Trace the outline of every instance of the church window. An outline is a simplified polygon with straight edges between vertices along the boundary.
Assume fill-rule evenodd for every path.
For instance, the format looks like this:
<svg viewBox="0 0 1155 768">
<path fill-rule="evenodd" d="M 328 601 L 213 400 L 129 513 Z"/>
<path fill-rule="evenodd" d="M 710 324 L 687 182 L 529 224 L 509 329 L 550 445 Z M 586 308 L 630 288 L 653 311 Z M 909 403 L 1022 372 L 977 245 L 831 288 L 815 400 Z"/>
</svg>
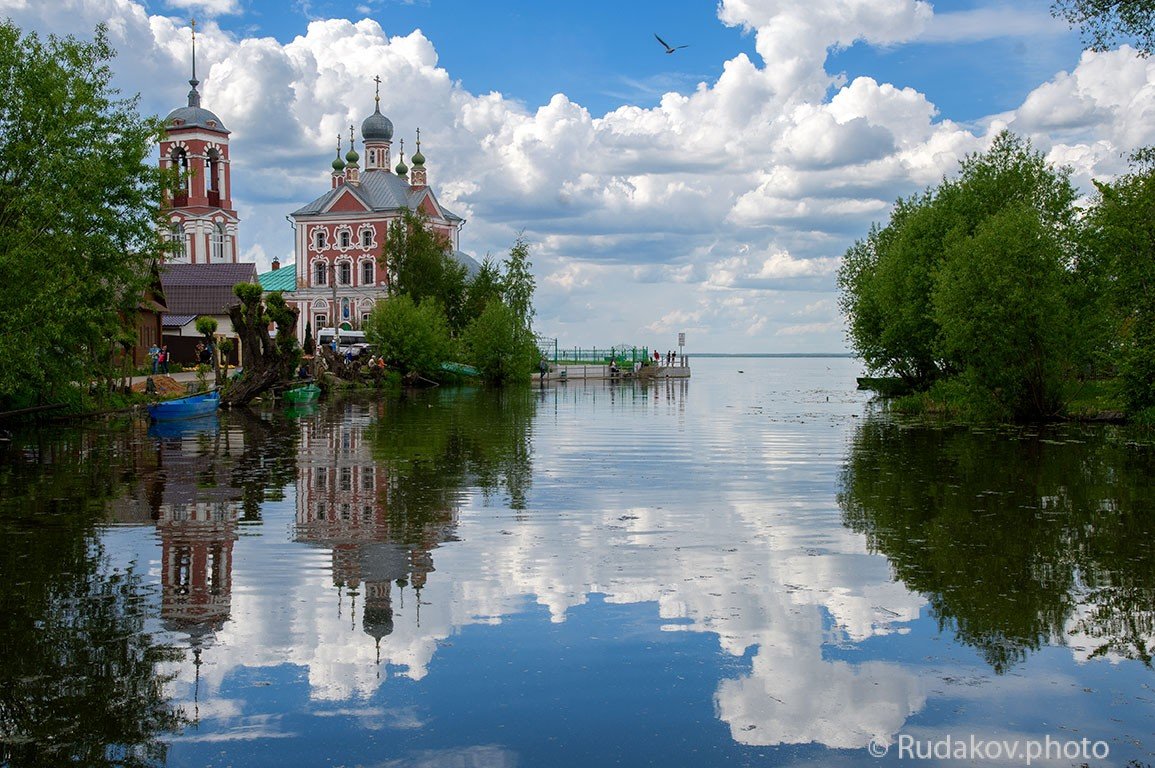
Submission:
<svg viewBox="0 0 1155 768">
<path fill-rule="evenodd" d="M 352 281 L 351 268 L 351 263 L 347 261 L 342 261 L 338 266 L 338 283 L 342 285 L 350 285 Z"/>
<path fill-rule="evenodd" d="M 327 326 L 326 325 L 328 322 L 328 316 L 325 314 L 315 314 L 313 324 L 316 329 L 320 329 Z"/>
<path fill-rule="evenodd" d="M 368 162 L 371 167 L 376 165 L 376 150 L 371 149 L 368 154 Z"/>
<path fill-rule="evenodd" d="M 218 222 L 213 227 L 211 242 L 211 260 L 215 262 L 221 262 L 226 260 L 226 233 L 224 224 Z"/>
<path fill-rule="evenodd" d="M 170 229 L 170 239 L 175 245 L 172 255 L 173 259 L 179 261 L 187 261 L 188 257 L 187 242 L 185 230 L 183 223 L 173 223 Z"/>
<path fill-rule="evenodd" d="M 323 250 L 326 246 L 326 234 L 324 229 L 315 229 L 314 236 L 314 247 L 318 250 Z"/>
<path fill-rule="evenodd" d="M 342 230 L 339 235 L 340 248 L 348 248 L 351 244 L 351 232 L 348 230 Z"/>
<path fill-rule="evenodd" d="M 374 282 L 374 262 L 367 260 L 361 262 L 361 285 L 372 285 Z"/>
<path fill-rule="evenodd" d="M 368 248 L 372 246 L 373 231 L 369 228 L 361 229 L 361 247 Z"/>
<path fill-rule="evenodd" d="M 314 285 L 323 286 L 327 284 L 327 264 L 323 261 L 314 262 Z"/>
</svg>

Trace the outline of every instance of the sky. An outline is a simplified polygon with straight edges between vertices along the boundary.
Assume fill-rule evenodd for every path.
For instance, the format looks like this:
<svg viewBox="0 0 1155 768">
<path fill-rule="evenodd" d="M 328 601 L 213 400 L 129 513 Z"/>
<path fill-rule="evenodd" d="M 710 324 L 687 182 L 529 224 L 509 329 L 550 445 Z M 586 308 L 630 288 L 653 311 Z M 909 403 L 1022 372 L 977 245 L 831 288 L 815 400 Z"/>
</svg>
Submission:
<svg viewBox="0 0 1155 768">
<path fill-rule="evenodd" d="M 231 130 L 232 179 L 242 257 L 264 272 L 273 258 L 293 262 L 292 231 L 285 216 L 327 191 L 337 135 L 373 112 L 374 76 L 381 76 L 381 105 L 410 154 L 419 127 L 430 185 L 441 204 L 466 219 L 460 247 L 477 258 L 504 258 L 520 232 L 528 239 L 537 284 L 535 330 L 564 347 L 627 344 L 670 350 L 684 331 L 687 352 L 848 352 L 835 282 L 840 257 L 875 222 L 884 222 L 895 200 L 935 185 L 1006 127 L 1027 138 L 1054 163 L 1067 166 L 1082 191 L 1123 171 L 1132 150 L 1155 142 L 1155 63 L 1124 46 L 1100 54 L 1084 51 L 1077 31 L 1050 16 L 1048 0 L 923 2 L 919 0 L 755 0 L 550 3 L 450 0 L 0 0 L 0 12 L 25 30 L 90 37 L 101 21 L 110 26 L 116 84 L 124 94 L 139 94 L 141 111 L 162 116 L 186 102 L 190 64 L 190 18 L 197 18 L 197 69 L 203 101 Z M 666 54 L 654 35 L 685 48 Z"/>
</svg>

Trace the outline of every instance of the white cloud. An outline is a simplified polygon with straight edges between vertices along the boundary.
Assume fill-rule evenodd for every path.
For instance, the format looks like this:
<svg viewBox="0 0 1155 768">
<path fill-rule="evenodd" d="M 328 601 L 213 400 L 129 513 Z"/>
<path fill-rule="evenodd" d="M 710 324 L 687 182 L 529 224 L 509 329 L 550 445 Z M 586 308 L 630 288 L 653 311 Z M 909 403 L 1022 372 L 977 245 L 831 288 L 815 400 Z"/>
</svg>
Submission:
<svg viewBox="0 0 1155 768">
<path fill-rule="evenodd" d="M 215 16 L 241 13 L 241 10 L 237 0 L 164 0 L 169 7 L 188 10 L 199 11 L 202 15 Z"/>
</svg>

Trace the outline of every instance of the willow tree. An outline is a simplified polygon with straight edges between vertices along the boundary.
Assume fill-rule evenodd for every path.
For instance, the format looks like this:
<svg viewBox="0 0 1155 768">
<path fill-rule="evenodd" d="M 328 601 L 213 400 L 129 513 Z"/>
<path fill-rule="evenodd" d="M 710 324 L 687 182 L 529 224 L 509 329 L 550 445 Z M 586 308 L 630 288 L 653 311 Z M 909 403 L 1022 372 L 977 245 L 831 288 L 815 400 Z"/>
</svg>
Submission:
<svg viewBox="0 0 1155 768">
<path fill-rule="evenodd" d="M 286 303 L 280 291 L 274 291 L 265 296 L 259 284 L 241 283 L 233 287 L 240 303 L 229 308 L 230 320 L 240 339 L 243 369 L 241 377 L 227 386 L 222 396 L 222 402 L 234 405 L 244 405 L 267 390 L 292 381 L 301 354 L 295 331 L 299 311 Z M 276 335 L 270 334 L 270 324 L 276 327 Z"/>
<path fill-rule="evenodd" d="M 23 32 L 9 20 L 0 22 L 0 161 L 0 304 L 5 309 L 0 334 L 0 410 L 66 399 L 74 383 L 92 381 L 111 374 L 112 350 L 136 310 L 151 275 L 151 266 L 164 252 L 157 228 L 163 176 L 151 159 L 162 130 L 160 121 L 139 116 L 136 97 L 123 99 L 111 84 L 110 60 L 115 56 L 102 26 L 97 28 L 93 41 Z"/>
</svg>

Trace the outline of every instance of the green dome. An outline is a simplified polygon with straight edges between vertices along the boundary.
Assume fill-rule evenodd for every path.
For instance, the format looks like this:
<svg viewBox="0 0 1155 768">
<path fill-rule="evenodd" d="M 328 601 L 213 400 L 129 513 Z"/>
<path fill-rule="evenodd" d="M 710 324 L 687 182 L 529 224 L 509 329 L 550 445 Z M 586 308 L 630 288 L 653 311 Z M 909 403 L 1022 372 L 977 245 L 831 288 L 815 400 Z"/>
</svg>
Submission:
<svg viewBox="0 0 1155 768">
<path fill-rule="evenodd" d="M 396 166 L 396 173 L 400 176 L 405 176 L 408 172 L 408 168 L 402 159 Z"/>
<path fill-rule="evenodd" d="M 344 161 L 338 156 L 334 160 L 331 165 L 332 165 L 333 170 L 339 172 L 344 170 L 345 166 Z"/>
<path fill-rule="evenodd" d="M 347 164 L 351 165 L 356 164 L 359 160 L 359 154 L 353 149 L 351 149 L 347 152 L 345 157 Z"/>
<path fill-rule="evenodd" d="M 423 166 L 425 162 L 425 158 L 423 154 L 419 150 L 411 157 L 414 167 L 418 167 Z"/>
</svg>

